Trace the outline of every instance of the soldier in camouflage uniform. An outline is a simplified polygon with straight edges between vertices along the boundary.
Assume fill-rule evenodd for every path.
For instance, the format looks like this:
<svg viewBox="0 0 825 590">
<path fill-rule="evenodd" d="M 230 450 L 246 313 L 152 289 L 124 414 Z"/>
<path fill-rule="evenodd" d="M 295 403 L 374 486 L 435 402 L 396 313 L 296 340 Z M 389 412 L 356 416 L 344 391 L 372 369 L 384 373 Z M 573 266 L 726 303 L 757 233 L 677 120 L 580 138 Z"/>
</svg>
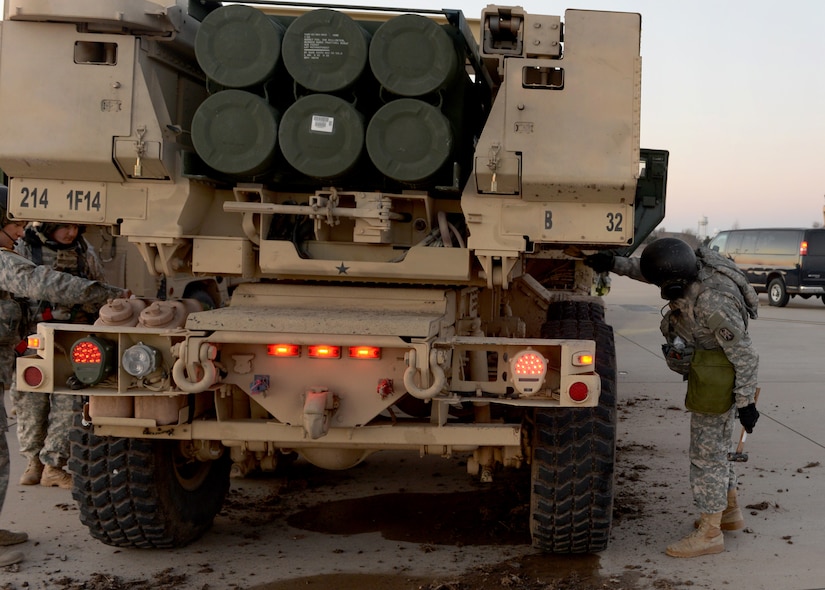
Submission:
<svg viewBox="0 0 825 590">
<path fill-rule="evenodd" d="M 666 549 L 666 554 L 675 557 L 692 557 L 725 551 L 723 530 L 738 530 L 744 528 L 744 519 L 738 504 L 736 491 L 737 479 L 728 456 L 736 415 L 747 432 L 752 432 L 759 415 L 755 405 L 758 357 L 747 331 L 749 319 L 757 318 L 758 297 L 745 276 L 734 264 L 717 253 L 702 247 L 694 251 L 687 243 L 674 238 L 662 238 L 648 245 L 639 258 L 618 257 L 607 251 L 586 257 L 585 263 L 599 273 L 610 271 L 659 286 L 662 298 L 669 300 L 669 309 L 662 319 L 661 330 L 667 341 L 663 349 L 668 366 L 688 379 L 686 405 L 691 412 L 690 437 L 690 480 L 694 502 L 701 513 L 695 531 Z"/>
<path fill-rule="evenodd" d="M 16 359 L 15 347 L 21 340 L 20 328 L 25 328 L 24 307 L 16 298 L 43 299 L 69 305 L 83 300 L 87 312 L 93 313 L 109 299 L 129 296 L 128 291 L 56 271 L 45 266 L 37 266 L 11 250 L 15 243 L 24 233 L 25 223 L 9 221 L 6 213 L 8 195 L 6 186 L 0 185 L 0 265 L 0 385 L 3 389 L 12 382 Z M 9 449 L 6 438 L 7 420 L 4 404 L 0 403 L 0 509 L 4 501 L 9 481 L 10 464 Z M 25 534 L 0 529 L 0 567 L 17 563 L 24 558 L 22 551 L 5 549 L 5 547 L 24 542 L 29 537 Z"/>
<path fill-rule="evenodd" d="M 19 483 L 23 485 L 37 485 L 72 489 L 72 478 L 64 469 L 69 455 L 69 431 L 72 425 L 73 395 L 19 391 L 13 386 L 10 391 L 17 417 L 17 431 L 21 454 L 27 458 L 28 463 Z M 103 281 L 104 277 L 102 266 L 94 249 L 82 235 L 83 228 L 75 224 L 66 224 L 35 222 L 26 230 L 23 240 L 17 241 L 16 251 L 35 263 L 90 280 Z M 94 323 L 95 316 L 84 311 L 80 305 L 62 305 L 42 300 L 30 300 L 30 312 L 31 324 L 27 332 L 34 332 L 38 321 L 56 321 L 70 323 Z"/>
</svg>

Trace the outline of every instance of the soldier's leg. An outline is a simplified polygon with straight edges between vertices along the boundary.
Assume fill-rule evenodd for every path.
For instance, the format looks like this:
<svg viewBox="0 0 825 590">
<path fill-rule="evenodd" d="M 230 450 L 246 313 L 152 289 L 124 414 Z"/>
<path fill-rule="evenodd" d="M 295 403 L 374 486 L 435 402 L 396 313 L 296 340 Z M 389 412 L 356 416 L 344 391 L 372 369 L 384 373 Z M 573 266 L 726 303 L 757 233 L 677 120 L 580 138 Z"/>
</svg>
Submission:
<svg viewBox="0 0 825 590">
<path fill-rule="evenodd" d="M 728 502 L 728 487 L 731 477 L 731 470 L 727 458 L 733 427 L 733 410 L 721 415 L 691 413 L 690 465 L 690 480 L 694 501 L 701 513 L 696 530 L 677 542 L 667 547 L 666 554 L 675 557 L 688 558 L 717 553 L 724 551 L 724 540 L 721 528 L 721 519 Z"/>
<path fill-rule="evenodd" d="M 45 465 L 61 468 L 67 464 L 69 453 L 69 434 L 73 421 L 73 410 L 74 396 L 63 394 L 52 394 L 48 419 L 48 427 L 40 456 L 41 460 Z"/>
<path fill-rule="evenodd" d="M 17 434 L 19 441 L 21 454 L 30 459 L 36 458 L 42 449 L 47 433 L 49 409 L 50 404 L 49 393 L 17 391 L 17 389 L 12 390 L 13 399 L 17 413 Z"/>
<path fill-rule="evenodd" d="M 72 421 L 72 414 L 73 396 L 62 394 L 52 394 L 51 399 L 48 426 L 43 448 L 40 453 L 40 458 L 44 466 L 39 484 L 48 487 L 72 488 L 72 479 L 70 474 L 63 469 L 68 460 L 69 446 L 68 436 Z"/>
<path fill-rule="evenodd" d="M 701 513 L 713 513 L 723 511 L 727 506 L 727 494 L 729 489 L 736 484 L 736 477 L 731 464 L 727 458 L 730 447 L 734 424 L 734 408 L 721 415 L 691 413 L 690 467 L 690 482 L 695 504 Z"/>
<path fill-rule="evenodd" d="M 5 499 L 9 483 L 10 471 L 10 453 L 7 440 L 7 420 L 4 402 L 4 386 L 0 383 L 0 509 L 2 509 Z M 4 529 L 0 529 L 0 566 L 7 566 L 23 560 L 23 553 L 3 548 L 9 545 L 14 545 L 26 541 L 28 537 L 27 533 L 9 531 Z"/>
<path fill-rule="evenodd" d="M 6 495 L 9 483 L 10 471 L 10 453 L 7 440 L 7 421 L 5 407 L 3 404 L 4 400 L 4 387 L 0 383 L 0 511 L 2 508 Z"/>
</svg>

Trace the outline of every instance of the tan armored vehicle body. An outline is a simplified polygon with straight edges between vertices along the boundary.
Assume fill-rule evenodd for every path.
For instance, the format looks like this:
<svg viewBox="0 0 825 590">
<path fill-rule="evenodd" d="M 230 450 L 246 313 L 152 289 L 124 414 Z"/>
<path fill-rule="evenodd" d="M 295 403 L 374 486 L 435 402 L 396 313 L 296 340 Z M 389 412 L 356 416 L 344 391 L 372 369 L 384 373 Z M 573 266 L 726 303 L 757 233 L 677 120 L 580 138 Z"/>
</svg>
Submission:
<svg viewBox="0 0 825 590">
<path fill-rule="evenodd" d="M 487 6 L 473 32 L 461 12 L 450 10 L 404 14 L 381 8 L 357 13 L 310 7 L 298 11 L 225 2 L 159 3 L 131 0 L 52 2 L 8 0 L 0 40 L 0 166 L 10 177 L 10 210 L 14 217 L 102 225 L 137 247 L 150 272 L 161 277 L 185 273 L 242 280 L 226 306 L 205 311 L 187 301 L 118 300 L 108 305 L 95 326 L 41 324 L 34 347 L 18 363 L 18 381 L 31 390 L 77 394 L 78 413 L 70 463 L 82 520 L 95 538 L 115 546 L 166 547 L 188 543 L 208 529 L 235 474 L 274 469 L 282 455 L 295 452 L 325 469 L 348 469 L 377 451 L 411 449 L 427 454 L 467 453 L 469 472 L 489 481 L 499 467 L 531 469 L 531 532 L 537 548 L 560 553 L 599 551 L 607 546 L 611 521 L 616 418 L 616 370 L 613 337 L 598 296 L 606 281 L 581 264 L 582 255 L 607 247 L 629 253 L 663 218 L 667 152 L 639 149 L 641 59 L 639 14 L 571 10 L 562 17 L 528 14 L 518 7 Z"/>
</svg>

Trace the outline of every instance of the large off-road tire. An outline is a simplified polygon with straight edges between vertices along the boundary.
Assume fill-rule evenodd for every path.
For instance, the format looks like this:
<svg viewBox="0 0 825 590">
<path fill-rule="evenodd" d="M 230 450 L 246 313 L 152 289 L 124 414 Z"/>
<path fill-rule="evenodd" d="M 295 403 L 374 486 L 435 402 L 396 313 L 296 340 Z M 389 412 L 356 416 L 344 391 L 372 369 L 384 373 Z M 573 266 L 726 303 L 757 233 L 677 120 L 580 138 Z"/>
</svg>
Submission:
<svg viewBox="0 0 825 590">
<path fill-rule="evenodd" d="M 92 536 L 106 544 L 119 547 L 168 548 L 183 546 L 198 538 L 211 527 L 214 518 L 220 509 L 229 487 L 230 453 L 225 453 L 217 460 L 206 462 L 185 459 L 178 441 L 160 441 L 96 436 L 79 424 L 79 413 L 75 414 L 76 425 L 70 433 L 71 453 L 69 468 L 73 475 L 73 497 L 78 503 L 81 522 L 88 527 Z"/>
<path fill-rule="evenodd" d="M 605 323 L 603 307 L 599 303 L 581 302 L 562 302 L 550 306 L 547 323 L 542 327 L 542 337 L 592 339 L 596 341 L 596 369 L 601 379 L 601 393 L 599 406 L 590 408 L 569 408 L 537 409 L 534 414 L 532 441 L 530 527 L 533 545 L 542 550 L 555 553 L 585 553 L 603 551 L 608 544 L 612 518 L 616 437 L 616 365 L 613 329 Z"/>
</svg>

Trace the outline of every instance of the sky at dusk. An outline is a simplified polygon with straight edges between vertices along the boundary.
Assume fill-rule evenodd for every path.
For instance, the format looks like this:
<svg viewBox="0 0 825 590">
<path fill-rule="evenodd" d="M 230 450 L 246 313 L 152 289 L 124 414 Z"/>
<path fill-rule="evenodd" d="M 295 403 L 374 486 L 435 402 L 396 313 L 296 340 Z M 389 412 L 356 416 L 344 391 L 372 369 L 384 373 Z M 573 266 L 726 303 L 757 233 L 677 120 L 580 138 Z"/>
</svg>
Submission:
<svg viewBox="0 0 825 590">
<path fill-rule="evenodd" d="M 660 227 L 672 231 L 688 230 L 713 235 L 717 230 L 737 227 L 822 225 L 825 196 L 825 2 L 818 0 L 726 0 L 722 2 L 707 0 L 674 1 L 656 0 L 580 0 L 562 3 L 545 0 L 525 0 L 520 3 L 529 13 L 562 15 L 567 8 L 639 12 L 642 16 L 642 100 L 641 147 L 670 150 L 670 157 L 666 217 Z M 378 0 L 357 4 L 404 7 L 461 9 L 468 18 L 478 18 L 487 2 L 472 0 Z M 706 216 L 707 226 L 699 226 Z"/>
</svg>

